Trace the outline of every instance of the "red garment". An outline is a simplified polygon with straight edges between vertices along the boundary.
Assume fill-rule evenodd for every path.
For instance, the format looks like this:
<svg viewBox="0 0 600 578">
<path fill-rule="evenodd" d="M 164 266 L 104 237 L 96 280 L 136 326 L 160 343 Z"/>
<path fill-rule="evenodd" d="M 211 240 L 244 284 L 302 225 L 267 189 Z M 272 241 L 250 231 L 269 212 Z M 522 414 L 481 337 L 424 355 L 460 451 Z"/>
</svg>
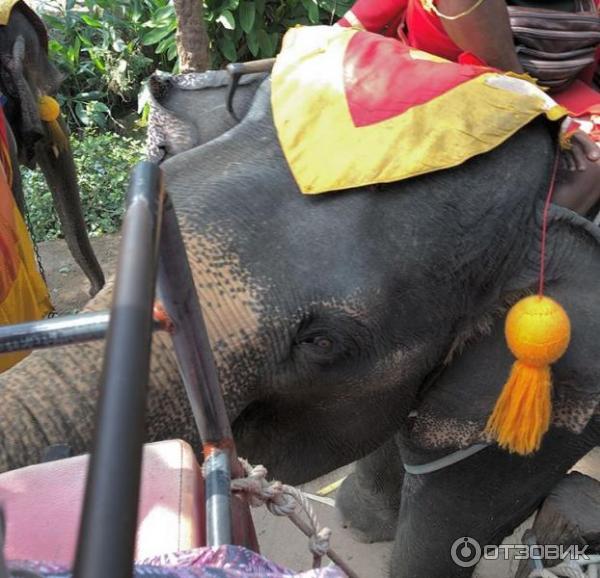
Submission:
<svg viewBox="0 0 600 578">
<path fill-rule="evenodd" d="M 463 52 L 450 38 L 445 31 L 439 17 L 432 13 L 426 12 L 419 0 L 357 0 L 351 10 L 337 23 L 343 26 L 357 25 L 365 30 L 406 39 L 410 46 L 457 62 Z M 404 32 L 405 27 L 407 31 L 407 38 Z"/>
<path fill-rule="evenodd" d="M 448 36 L 439 17 L 433 13 L 425 11 L 420 0 L 357 0 L 350 11 L 338 21 L 339 25 L 347 27 L 354 26 L 373 32 L 397 37 L 407 42 L 410 46 L 462 64 L 474 64 L 485 65 L 485 63 L 471 53 L 462 51 Z M 552 95 L 559 103 L 564 105 L 576 116 L 588 113 L 597 114 L 600 109 L 600 94 L 592 88 L 582 89 L 583 83 L 591 84 L 594 65 L 583 71 L 579 78 L 584 82 L 578 81 L 564 91 Z M 600 0 L 595 1 L 600 7 Z"/>
</svg>

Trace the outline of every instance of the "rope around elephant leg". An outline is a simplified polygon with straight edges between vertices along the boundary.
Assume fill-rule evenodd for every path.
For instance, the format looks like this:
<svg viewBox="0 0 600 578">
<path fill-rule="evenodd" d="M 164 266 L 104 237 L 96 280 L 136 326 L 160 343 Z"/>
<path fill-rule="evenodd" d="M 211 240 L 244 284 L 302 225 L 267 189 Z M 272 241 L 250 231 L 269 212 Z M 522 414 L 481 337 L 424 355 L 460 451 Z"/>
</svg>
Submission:
<svg viewBox="0 0 600 578">
<path fill-rule="evenodd" d="M 320 526 L 315 513 L 307 499 L 301 491 L 278 481 L 268 482 L 266 478 L 268 471 L 263 465 L 252 466 L 245 460 L 239 459 L 247 477 L 234 479 L 231 482 L 231 488 L 233 492 L 243 493 L 251 506 L 256 507 L 265 505 L 272 514 L 279 516 L 287 516 L 309 539 L 309 548 L 313 555 L 313 568 L 320 568 L 322 557 L 326 555 L 347 574 L 348 578 L 359 578 L 330 546 L 330 539 L 332 532 L 329 528 Z M 308 523 L 298 515 L 302 511 L 307 515 Z"/>
</svg>

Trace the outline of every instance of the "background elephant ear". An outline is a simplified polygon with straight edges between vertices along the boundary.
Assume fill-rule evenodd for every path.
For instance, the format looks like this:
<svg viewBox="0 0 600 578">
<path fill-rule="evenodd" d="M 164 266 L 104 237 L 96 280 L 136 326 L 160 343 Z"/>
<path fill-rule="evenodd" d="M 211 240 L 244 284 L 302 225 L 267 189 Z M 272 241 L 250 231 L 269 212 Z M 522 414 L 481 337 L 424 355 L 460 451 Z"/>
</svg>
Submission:
<svg viewBox="0 0 600 578">
<path fill-rule="evenodd" d="M 24 1 L 20 0 L 14 5 L 14 9 L 20 11 L 28 20 L 38 35 L 41 47 L 46 54 L 48 53 L 48 46 L 49 42 L 47 30 L 43 22 L 33 9 L 31 9 Z"/>
<path fill-rule="evenodd" d="M 571 320 L 572 332 L 570 345 L 564 356 L 552 365 L 553 385 L 553 406 L 551 426 L 565 428 L 574 433 L 580 433 L 596 412 L 600 398 L 600 343 L 598 331 L 600 324 L 600 230 L 572 212 L 553 206 L 550 234 L 552 243 L 549 247 L 547 295 L 560 303 L 566 310 Z M 487 440 L 483 431 L 509 373 L 515 358 L 507 347 L 504 334 L 505 315 L 498 315 L 489 332 L 470 343 L 434 376 L 423 391 L 411 429 L 410 440 L 418 448 L 433 450 L 462 448 Z M 511 290 L 535 287 L 537 257 L 527 261 L 532 269 L 520 273 L 510 284 Z"/>
</svg>

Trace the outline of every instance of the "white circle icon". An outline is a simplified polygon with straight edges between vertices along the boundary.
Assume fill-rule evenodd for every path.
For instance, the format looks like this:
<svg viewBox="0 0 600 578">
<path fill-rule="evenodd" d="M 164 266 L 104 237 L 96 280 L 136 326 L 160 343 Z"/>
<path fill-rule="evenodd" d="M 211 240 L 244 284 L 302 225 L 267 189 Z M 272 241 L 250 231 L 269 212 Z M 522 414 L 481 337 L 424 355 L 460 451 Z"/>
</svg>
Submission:
<svg viewBox="0 0 600 578">
<path fill-rule="evenodd" d="M 474 566 L 479 562 L 482 552 L 480 544 L 474 539 L 470 537 L 463 537 L 456 540 L 451 547 L 451 556 L 454 563 L 459 566 L 466 568 Z"/>
</svg>

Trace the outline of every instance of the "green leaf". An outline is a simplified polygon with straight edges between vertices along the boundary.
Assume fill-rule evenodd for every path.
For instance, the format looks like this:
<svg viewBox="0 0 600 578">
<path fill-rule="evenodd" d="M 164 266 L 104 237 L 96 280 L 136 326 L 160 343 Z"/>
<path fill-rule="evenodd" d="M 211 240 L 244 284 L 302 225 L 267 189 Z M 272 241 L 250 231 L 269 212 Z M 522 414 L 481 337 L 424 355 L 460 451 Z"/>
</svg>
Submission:
<svg viewBox="0 0 600 578">
<path fill-rule="evenodd" d="M 169 27 L 165 27 L 161 28 L 156 28 L 149 31 L 149 32 L 142 36 L 142 44 L 146 46 L 153 45 L 157 43 L 168 35 L 172 32 Z"/>
<path fill-rule="evenodd" d="M 263 57 L 268 57 L 272 56 L 271 42 L 269 36 L 265 30 L 258 30 L 257 34 L 257 38 L 260 49 L 260 55 Z"/>
<path fill-rule="evenodd" d="M 78 102 L 75 106 L 75 111 L 80 121 L 85 125 L 89 125 L 91 120 L 87 112 L 83 106 L 82 103 Z"/>
<path fill-rule="evenodd" d="M 263 15 L 265 10 L 265 8 L 266 0 L 255 0 L 255 7 L 256 11 L 259 15 Z"/>
<path fill-rule="evenodd" d="M 173 18 L 175 14 L 173 5 L 169 5 L 159 9 L 153 14 L 153 20 L 158 21 L 165 20 L 169 21 Z"/>
<path fill-rule="evenodd" d="M 177 58 L 177 47 L 175 43 L 173 43 L 168 49 L 166 55 L 168 60 L 171 61 Z"/>
<path fill-rule="evenodd" d="M 89 38 L 82 34 L 78 34 L 77 37 L 83 45 L 87 47 L 92 46 L 93 46 L 93 43 Z M 53 42 L 55 41 L 50 41 Z"/>
<path fill-rule="evenodd" d="M 239 5 L 239 0 L 225 0 L 225 2 L 220 6 L 219 11 L 219 12 L 223 12 L 225 10 L 233 11 L 237 9 Z"/>
<path fill-rule="evenodd" d="M 81 19 L 89 26 L 93 28 L 102 28 L 102 22 L 88 15 L 84 14 L 82 16 L 81 14 Z"/>
<path fill-rule="evenodd" d="M 260 49 L 257 36 L 255 31 L 253 31 L 246 35 L 246 42 L 250 52 L 253 57 L 258 57 Z"/>
<path fill-rule="evenodd" d="M 82 92 L 77 94 L 77 98 L 79 99 L 86 100 L 96 100 L 105 96 L 101 91 L 90 91 L 88 92 Z"/>
<path fill-rule="evenodd" d="M 217 21 L 226 29 L 231 30 L 235 29 L 235 19 L 232 13 L 228 10 L 224 10 L 218 18 Z"/>
<path fill-rule="evenodd" d="M 239 11 L 240 23 L 242 30 L 246 33 L 250 33 L 253 28 L 255 21 L 255 16 L 256 12 L 254 2 L 241 2 L 239 7 Z"/>
<path fill-rule="evenodd" d="M 318 5 L 314 2 L 310 2 L 310 7 L 308 11 L 308 16 L 310 21 L 315 24 L 319 23 L 320 17 L 319 9 Z"/>
<path fill-rule="evenodd" d="M 277 54 L 279 48 L 279 44 L 281 36 L 278 32 L 270 33 L 270 37 L 272 54 L 273 55 Z"/>
<path fill-rule="evenodd" d="M 219 48 L 224 57 L 229 61 L 233 62 L 237 60 L 237 51 L 235 46 L 232 40 L 229 37 L 225 36 L 218 40 Z"/>
<path fill-rule="evenodd" d="M 176 49 L 176 45 L 173 37 L 168 37 L 164 39 L 159 42 L 155 50 L 155 53 L 160 54 L 162 54 L 166 52 L 174 45 Z"/>
</svg>

